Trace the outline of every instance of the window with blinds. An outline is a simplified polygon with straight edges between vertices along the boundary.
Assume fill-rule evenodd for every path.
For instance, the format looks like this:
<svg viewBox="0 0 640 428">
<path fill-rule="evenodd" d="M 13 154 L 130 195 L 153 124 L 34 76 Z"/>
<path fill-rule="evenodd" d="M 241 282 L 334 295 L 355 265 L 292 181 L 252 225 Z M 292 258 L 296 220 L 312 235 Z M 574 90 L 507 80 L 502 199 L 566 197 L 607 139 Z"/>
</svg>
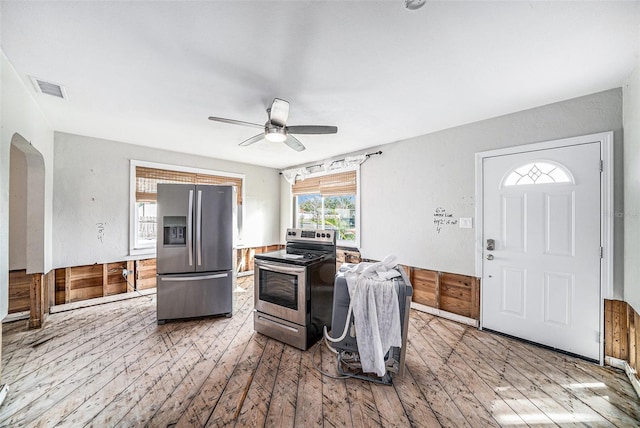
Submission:
<svg viewBox="0 0 640 428">
<path fill-rule="evenodd" d="M 358 193 L 358 171 L 352 170 L 343 172 L 311 177 L 295 182 L 292 187 L 292 191 L 295 201 L 295 225 L 299 228 L 310 229 L 335 230 L 339 245 L 352 246 L 358 246 Z"/>
<path fill-rule="evenodd" d="M 325 196 L 332 196 L 355 195 L 357 191 L 357 176 L 356 171 L 349 171 L 347 172 L 332 174 L 310 178 L 300 181 L 296 181 L 292 188 L 293 195 L 318 194 Z"/>
<path fill-rule="evenodd" d="M 136 202 L 157 202 L 157 183 L 179 183 L 198 184 L 221 185 L 231 185 L 236 187 L 238 202 L 239 207 L 242 203 L 242 178 L 187 172 L 168 170 L 138 166 L 136 166 Z"/>
<path fill-rule="evenodd" d="M 240 232 L 242 224 L 242 194 L 243 178 L 238 177 L 210 174 L 199 172 L 181 171 L 135 165 L 135 205 L 133 222 L 135 230 L 131 250 L 133 252 L 155 249 L 157 233 L 157 184 L 162 183 L 174 183 L 220 185 L 230 185 L 236 187 L 237 202 L 238 206 L 237 213 L 237 225 Z"/>
</svg>

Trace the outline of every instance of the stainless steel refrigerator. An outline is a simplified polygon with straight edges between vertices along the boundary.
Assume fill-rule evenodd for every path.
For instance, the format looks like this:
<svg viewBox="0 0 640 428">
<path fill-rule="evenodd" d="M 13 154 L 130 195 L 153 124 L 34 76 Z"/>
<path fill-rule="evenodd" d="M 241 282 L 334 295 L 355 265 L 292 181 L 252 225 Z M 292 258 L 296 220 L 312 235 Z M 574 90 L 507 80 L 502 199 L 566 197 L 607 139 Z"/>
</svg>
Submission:
<svg viewBox="0 0 640 428">
<path fill-rule="evenodd" d="M 196 185 L 184 184 L 158 184 L 157 195 L 158 234 L 157 239 L 157 324 L 163 324 L 166 320 L 216 315 L 232 316 L 234 278 L 233 252 L 235 192 L 233 186 Z"/>
</svg>

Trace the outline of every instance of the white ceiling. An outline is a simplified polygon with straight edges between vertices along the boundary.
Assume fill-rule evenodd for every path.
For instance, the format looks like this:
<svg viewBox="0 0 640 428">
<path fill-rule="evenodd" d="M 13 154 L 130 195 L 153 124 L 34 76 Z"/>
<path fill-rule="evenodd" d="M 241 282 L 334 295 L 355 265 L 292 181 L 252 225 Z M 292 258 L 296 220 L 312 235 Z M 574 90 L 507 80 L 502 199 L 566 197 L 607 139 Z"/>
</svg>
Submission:
<svg viewBox="0 0 640 428">
<path fill-rule="evenodd" d="M 403 0 L 367 1 L 234 1 L 95 1 L 1 1 L 1 48 L 33 94 L 54 130 L 279 168 L 307 163 L 496 116 L 621 86 L 637 63 L 639 35 L 639 2 L 461 1 L 431 1 L 416 11 L 405 10 Z M 211 115 L 258 123 L 266 121 L 265 109 L 275 96 L 291 102 L 288 125 L 337 125 L 339 134 L 322 136 L 298 135 L 308 150 L 297 153 L 280 143 L 261 142 L 245 148 L 236 145 L 260 130 L 206 120 Z M 66 86 L 67 101 L 35 92 L 29 75 Z"/>
</svg>

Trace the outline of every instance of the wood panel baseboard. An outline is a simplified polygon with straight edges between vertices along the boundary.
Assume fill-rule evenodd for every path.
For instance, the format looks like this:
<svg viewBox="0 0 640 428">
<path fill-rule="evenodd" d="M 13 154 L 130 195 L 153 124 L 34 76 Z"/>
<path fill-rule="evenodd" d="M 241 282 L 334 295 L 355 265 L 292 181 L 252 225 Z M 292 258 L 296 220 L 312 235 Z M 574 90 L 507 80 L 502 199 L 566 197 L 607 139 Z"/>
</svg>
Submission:
<svg viewBox="0 0 640 428">
<path fill-rule="evenodd" d="M 413 288 L 413 294 L 412 301 L 421 305 L 417 307 L 430 307 L 437 311 L 453 314 L 468 319 L 479 321 L 480 307 L 480 279 L 472 276 L 436 271 L 405 265 L 401 265 L 409 277 Z M 345 249 L 337 248 L 337 269 L 344 263 L 375 262 L 377 260 L 363 259 L 357 249 Z"/>
<path fill-rule="evenodd" d="M 30 307 L 30 293 L 31 275 L 26 273 L 26 270 L 22 269 L 23 270 L 13 270 L 9 272 L 8 314 L 28 311 Z"/>
<path fill-rule="evenodd" d="M 465 275 L 436 271 L 413 267 L 409 267 L 410 277 L 414 290 L 413 302 L 439 310 L 479 321 L 480 305 L 480 278 Z"/>
<path fill-rule="evenodd" d="M 606 358 L 623 361 L 628 364 L 629 368 L 625 370 L 632 381 L 635 381 L 634 385 L 638 385 L 640 378 L 638 374 L 640 367 L 640 322 L 640 316 L 631 305 L 623 301 L 605 299 L 604 303 L 605 345 L 605 354 Z"/>
</svg>

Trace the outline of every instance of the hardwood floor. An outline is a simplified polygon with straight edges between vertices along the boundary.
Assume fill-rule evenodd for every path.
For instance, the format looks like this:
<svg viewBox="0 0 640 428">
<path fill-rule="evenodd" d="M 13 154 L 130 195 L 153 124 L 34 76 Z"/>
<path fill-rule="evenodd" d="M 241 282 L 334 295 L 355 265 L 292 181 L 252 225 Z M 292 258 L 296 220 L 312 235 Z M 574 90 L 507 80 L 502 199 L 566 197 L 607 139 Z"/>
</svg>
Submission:
<svg viewBox="0 0 640 428">
<path fill-rule="evenodd" d="M 3 324 L 2 381 L 10 386 L 9 394 L 0 408 L 0 426 L 132 427 L 207 426 L 330 427 L 394 427 L 583 426 L 639 426 L 640 403 L 624 373 L 416 311 L 411 312 L 405 375 L 388 386 L 353 379 L 337 380 L 321 375 L 313 366 L 314 347 L 304 353 L 253 331 L 253 300 L 252 277 L 240 279 L 233 318 L 209 318 L 156 325 L 154 295 L 51 315 L 41 330 L 26 330 L 26 321 Z M 335 358 L 323 345 L 314 359 L 325 371 L 335 373 Z"/>
</svg>

